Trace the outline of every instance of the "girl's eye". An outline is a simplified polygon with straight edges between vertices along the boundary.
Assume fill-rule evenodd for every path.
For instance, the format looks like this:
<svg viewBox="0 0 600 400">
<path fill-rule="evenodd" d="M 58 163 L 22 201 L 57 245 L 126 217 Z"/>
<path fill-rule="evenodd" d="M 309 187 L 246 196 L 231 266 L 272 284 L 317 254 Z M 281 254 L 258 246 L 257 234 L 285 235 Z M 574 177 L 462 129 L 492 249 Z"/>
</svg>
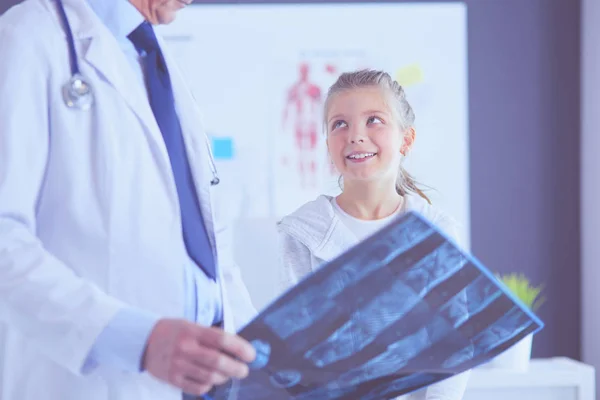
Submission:
<svg viewBox="0 0 600 400">
<path fill-rule="evenodd" d="M 346 124 L 344 121 L 340 120 L 336 121 L 332 124 L 332 130 L 339 128 Z"/>
<path fill-rule="evenodd" d="M 383 121 L 379 118 L 375 116 L 372 116 L 368 118 L 367 122 L 368 124 L 375 123 L 383 123 Z"/>
</svg>

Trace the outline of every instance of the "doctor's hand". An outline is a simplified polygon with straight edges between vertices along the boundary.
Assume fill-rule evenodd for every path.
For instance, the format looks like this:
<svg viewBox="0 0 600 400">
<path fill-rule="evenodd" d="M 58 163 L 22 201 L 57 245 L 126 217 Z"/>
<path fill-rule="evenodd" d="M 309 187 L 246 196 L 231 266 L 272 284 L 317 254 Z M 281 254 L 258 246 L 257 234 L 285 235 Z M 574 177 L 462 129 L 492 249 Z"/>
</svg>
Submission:
<svg viewBox="0 0 600 400">
<path fill-rule="evenodd" d="M 157 378 L 181 389 L 186 393 L 191 395 L 200 396 L 210 391 L 213 386 L 223 384 L 231 378 L 244 378 L 248 375 L 249 369 L 246 363 L 252 362 L 256 356 L 254 348 L 245 340 L 238 336 L 230 334 L 218 328 L 200 326 L 184 320 L 170 319 L 163 319 L 158 322 L 151 333 L 147 343 L 142 363 L 144 369 Z"/>
</svg>

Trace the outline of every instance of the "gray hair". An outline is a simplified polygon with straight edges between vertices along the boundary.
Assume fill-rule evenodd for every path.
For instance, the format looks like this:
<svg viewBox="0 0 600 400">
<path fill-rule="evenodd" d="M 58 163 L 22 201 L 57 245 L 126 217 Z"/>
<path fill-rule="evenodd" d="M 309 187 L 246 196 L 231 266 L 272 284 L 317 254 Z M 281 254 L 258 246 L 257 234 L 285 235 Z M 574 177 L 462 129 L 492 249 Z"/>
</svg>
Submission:
<svg viewBox="0 0 600 400">
<path fill-rule="evenodd" d="M 342 73 L 334 84 L 329 88 L 324 107 L 324 124 L 327 133 L 328 130 L 326 121 L 332 99 L 338 94 L 350 90 L 368 87 L 377 87 L 381 89 L 386 96 L 390 107 L 402 132 L 414 127 L 415 115 L 411 106 L 407 100 L 405 92 L 402 86 L 387 73 L 383 71 L 365 69 L 357 71 Z M 396 190 L 400 195 L 404 195 L 410 191 L 418 194 L 430 203 L 429 199 L 417 185 L 417 183 L 407 171 L 403 168 L 402 163 L 400 163 L 396 186 Z"/>
</svg>

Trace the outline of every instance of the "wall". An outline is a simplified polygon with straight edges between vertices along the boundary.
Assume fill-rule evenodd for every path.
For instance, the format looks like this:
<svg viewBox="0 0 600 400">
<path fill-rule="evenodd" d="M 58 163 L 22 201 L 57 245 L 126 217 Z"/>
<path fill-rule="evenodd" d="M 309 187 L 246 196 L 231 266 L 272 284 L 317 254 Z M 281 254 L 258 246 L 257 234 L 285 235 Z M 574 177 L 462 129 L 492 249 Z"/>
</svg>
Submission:
<svg viewBox="0 0 600 400">
<path fill-rule="evenodd" d="M 600 270 L 597 266 L 600 262 L 600 246 L 598 246 L 598 228 L 600 224 L 600 212 L 598 206 L 600 202 L 600 181 L 597 176 L 600 169 L 600 158 L 597 153 L 600 146 L 600 114 L 597 109 L 600 102 L 600 93 L 597 89 L 600 85 L 600 48 L 598 48 L 598 38 L 600 34 L 600 3 L 596 0 L 582 0 L 582 26 L 581 30 L 582 52 L 582 91 L 581 172 L 582 194 L 581 199 L 582 225 L 582 357 L 584 362 L 592 364 L 596 367 L 596 382 L 600 381 L 600 343 L 597 338 L 600 327 L 600 315 L 598 308 L 600 301 L 600 292 L 597 287 L 600 280 Z M 596 398 L 600 398 L 600 392 Z"/>
<path fill-rule="evenodd" d="M 468 8 L 471 196 L 471 224 L 472 247 L 474 254 L 493 270 L 500 272 L 523 271 L 535 281 L 545 284 L 547 302 L 539 313 L 548 326 L 534 340 L 533 355 L 539 357 L 559 355 L 580 358 L 580 291 L 579 170 L 579 41 L 580 0 L 466 0 Z M 0 0 L 0 13 L 17 1 Z"/>
<path fill-rule="evenodd" d="M 577 358 L 580 353 L 580 343 L 579 164 L 579 2 L 574 0 L 528 0 L 474 1 L 469 3 L 471 193 L 472 249 L 490 268 L 500 271 L 524 270 L 534 281 L 545 283 L 548 302 L 539 313 L 548 326 L 534 339 L 533 356 L 563 355 Z"/>
</svg>

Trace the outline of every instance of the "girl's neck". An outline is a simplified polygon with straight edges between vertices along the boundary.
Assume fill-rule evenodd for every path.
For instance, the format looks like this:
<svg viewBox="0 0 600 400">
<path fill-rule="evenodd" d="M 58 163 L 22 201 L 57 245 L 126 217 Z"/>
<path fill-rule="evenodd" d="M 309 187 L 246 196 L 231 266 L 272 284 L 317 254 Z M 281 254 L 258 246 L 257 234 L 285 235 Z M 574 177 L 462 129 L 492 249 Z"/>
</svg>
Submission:
<svg viewBox="0 0 600 400">
<path fill-rule="evenodd" d="M 336 199 L 339 206 L 348 214 L 356 218 L 364 220 L 376 220 L 389 216 L 398 210 L 402 206 L 403 198 L 397 192 L 395 186 L 388 183 L 374 182 L 349 182 L 344 184 L 344 190 Z"/>
</svg>

